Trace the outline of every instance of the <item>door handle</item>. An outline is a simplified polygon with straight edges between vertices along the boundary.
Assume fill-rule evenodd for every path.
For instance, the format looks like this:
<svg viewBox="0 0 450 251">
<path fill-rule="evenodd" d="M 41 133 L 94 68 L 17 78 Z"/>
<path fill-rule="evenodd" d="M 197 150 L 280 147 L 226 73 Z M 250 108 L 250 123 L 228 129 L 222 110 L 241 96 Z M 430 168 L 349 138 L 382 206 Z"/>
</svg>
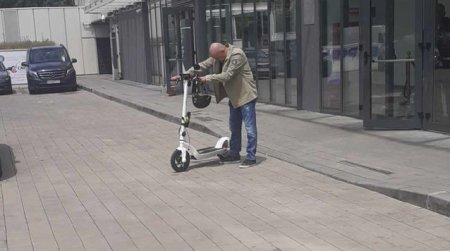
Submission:
<svg viewBox="0 0 450 251">
<path fill-rule="evenodd" d="M 415 59 L 411 59 L 405 58 L 407 59 L 390 59 L 380 60 L 376 59 L 372 60 L 372 62 L 377 63 L 389 63 L 406 62 L 415 62 Z"/>
</svg>

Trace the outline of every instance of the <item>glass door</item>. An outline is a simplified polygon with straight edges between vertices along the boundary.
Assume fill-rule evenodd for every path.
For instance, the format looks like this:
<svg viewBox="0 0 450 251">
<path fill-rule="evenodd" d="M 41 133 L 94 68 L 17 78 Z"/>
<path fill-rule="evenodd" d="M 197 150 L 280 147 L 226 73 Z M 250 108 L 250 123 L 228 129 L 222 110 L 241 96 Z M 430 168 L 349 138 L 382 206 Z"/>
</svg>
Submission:
<svg viewBox="0 0 450 251">
<path fill-rule="evenodd" d="M 322 0 L 321 3 L 321 29 L 322 63 L 321 108 L 323 112 L 338 114 L 343 114 L 355 117 L 360 117 L 360 103 L 359 54 L 360 26 L 360 0 Z"/>
<path fill-rule="evenodd" d="M 433 0 L 424 5 L 425 17 L 424 27 L 424 66 L 424 81 L 425 85 L 424 92 L 424 125 L 425 129 L 450 132 L 450 0 Z"/>
<path fill-rule="evenodd" d="M 168 94 L 173 95 L 178 94 L 182 92 L 181 86 L 171 85 L 170 81 L 170 77 L 178 74 L 190 68 L 194 64 L 194 59 L 193 12 L 193 8 L 174 7 L 169 8 L 163 8 L 163 20 L 164 42 L 165 53 L 166 85 Z"/>
<path fill-rule="evenodd" d="M 364 126 L 369 129 L 413 129 L 422 127 L 422 48 L 422 33 L 423 21 L 422 0 L 362 0 L 361 9 L 361 37 L 360 52 L 361 82 L 363 86 L 364 103 L 363 108 Z"/>
</svg>

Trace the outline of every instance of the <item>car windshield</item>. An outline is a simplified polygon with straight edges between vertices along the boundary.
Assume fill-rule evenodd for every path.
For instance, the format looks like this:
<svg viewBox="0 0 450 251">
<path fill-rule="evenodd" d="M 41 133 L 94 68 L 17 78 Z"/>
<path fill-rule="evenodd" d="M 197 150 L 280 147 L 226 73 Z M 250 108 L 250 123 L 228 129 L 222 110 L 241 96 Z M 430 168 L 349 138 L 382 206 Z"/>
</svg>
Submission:
<svg viewBox="0 0 450 251">
<path fill-rule="evenodd" d="M 29 57 L 30 63 L 38 63 L 59 62 L 67 62 L 68 58 L 67 54 L 63 48 L 44 48 L 40 49 L 34 49 L 30 51 L 30 55 Z"/>
</svg>

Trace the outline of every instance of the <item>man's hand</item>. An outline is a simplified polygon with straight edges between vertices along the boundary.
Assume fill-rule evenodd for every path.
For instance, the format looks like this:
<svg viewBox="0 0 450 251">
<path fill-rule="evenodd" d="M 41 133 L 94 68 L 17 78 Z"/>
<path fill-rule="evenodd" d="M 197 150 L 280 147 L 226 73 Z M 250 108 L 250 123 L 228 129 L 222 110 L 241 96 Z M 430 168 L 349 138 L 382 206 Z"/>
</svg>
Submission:
<svg viewBox="0 0 450 251">
<path fill-rule="evenodd" d="M 175 81 L 180 79 L 181 78 L 180 75 L 175 75 L 177 76 L 172 76 L 170 79 L 171 81 Z"/>
<path fill-rule="evenodd" d="M 205 84 L 207 80 L 206 77 L 207 76 L 201 76 L 203 77 L 199 77 L 200 82 L 203 84 Z"/>
</svg>

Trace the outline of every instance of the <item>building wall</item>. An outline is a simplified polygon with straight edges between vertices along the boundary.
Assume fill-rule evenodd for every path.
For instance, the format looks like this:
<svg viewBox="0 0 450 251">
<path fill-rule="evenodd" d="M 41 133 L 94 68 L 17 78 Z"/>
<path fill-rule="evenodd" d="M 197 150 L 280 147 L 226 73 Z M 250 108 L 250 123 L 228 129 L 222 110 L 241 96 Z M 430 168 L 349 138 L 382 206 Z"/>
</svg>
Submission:
<svg viewBox="0 0 450 251">
<path fill-rule="evenodd" d="M 122 75 L 124 79 L 142 83 L 150 83 L 150 63 L 148 62 L 150 57 L 146 52 L 150 47 L 148 40 L 149 35 L 148 22 L 147 5 L 144 3 L 142 7 L 121 12 L 118 15 L 120 54 L 121 55 Z"/>
<path fill-rule="evenodd" d="M 151 58 L 150 56 L 151 72 L 151 84 L 156 85 L 160 85 L 164 87 L 166 78 L 165 73 L 165 60 L 163 39 L 161 7 L 162 9 L 166 4 L 159 1 L 150 1 L 148 5 L 149 26 L 150 34 L 150 50 Z"/>
<path fill-rule="evenodd" d="M 8 9 L 0 9 L 0 42 L 13 42 L 30 40 L 33 41 L 40 41 L 51 40 L 58 44 L 62 44 L 67 47 L 71 57 L 78 59 L 78 63 L 74 64 L 78 74 L 99 74 L 96 41 L 96 31 L 91 24 L 95 20 L 101 19 L 99 15 L 85 14 L 83 8 L 73 7 L 57 7 L 55 8 L 30 8 Z"/>
</svg>

